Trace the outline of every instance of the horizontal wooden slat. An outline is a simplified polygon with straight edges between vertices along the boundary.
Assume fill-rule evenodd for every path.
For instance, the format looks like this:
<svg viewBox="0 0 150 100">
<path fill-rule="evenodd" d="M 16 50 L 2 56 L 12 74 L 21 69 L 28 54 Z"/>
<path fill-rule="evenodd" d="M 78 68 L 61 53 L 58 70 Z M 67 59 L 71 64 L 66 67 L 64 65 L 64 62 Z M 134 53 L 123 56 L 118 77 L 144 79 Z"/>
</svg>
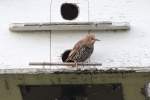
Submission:
<svg viewBox="0 0 150 100">
<path fill-rule="evenodd" d="M 115 22 L 105 21 L 103 22 L 79 22 L 63 23 L 65 22 L 57 23 L 14 23 L 10 24 L 9 30 L 10 29 L 12 31 L 17 31 L 15 32 L 20 31 L 42 31 L 57 30 L 59 31 L 64 30 L 80 30 L 78 31 L 83 30 L 97 30 L 101 31 L 102 29 L 102 31 L 107 30 L 105 31 L 109 30 L 107 31 L 112 30 L 129 30 L 130 28 L 130 27 L 129 23 L 125 22 Z"/>
<path fill-rule="evenodd" d="M 71 66 L 76 64 L 74 63 L 54 63 L 42 62 L 44 63 L 40 62 L 32 62 L 28 64 L 30 65 L 39 66 L 43 65 L 42 66 L 46 65 L 44 66 L 48 65 L 49 67 L 50 65 L 53 66 Z M 82 66 L 101 66 L 103 64 L 99 63 L 77 63 L 77 65 Z"/>
</svg>

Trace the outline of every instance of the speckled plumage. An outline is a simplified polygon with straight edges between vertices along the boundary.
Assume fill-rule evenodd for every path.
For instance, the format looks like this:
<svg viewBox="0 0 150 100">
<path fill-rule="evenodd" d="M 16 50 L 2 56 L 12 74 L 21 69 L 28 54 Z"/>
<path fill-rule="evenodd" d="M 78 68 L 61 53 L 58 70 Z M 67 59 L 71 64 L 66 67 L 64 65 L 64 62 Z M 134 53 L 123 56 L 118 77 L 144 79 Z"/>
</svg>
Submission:
<svg viewBox="0 0 150 100">
<path fill-rule="evenodd" d="M 89 47 L 85 46 L 81 47 L 83 48 L 79 48 L 81 49 L 77 51 L 76 54 L 72 57 L 72 61 L 81 62 L 83 62 L 90 57 L 93 52 L 94 46 Z"/>
<path fill-rule="evenodd" d="M 67 57 L 66 62 L 83 62 L 89 58 L 92 54 L 94 49 L 94 45 L 95 41 L 98 41 L 98 39 L 96 39 L 94 34 L 87 34 L 86 36 L 77 42 L 69 54 L 68 59 Z"/>
</svg>

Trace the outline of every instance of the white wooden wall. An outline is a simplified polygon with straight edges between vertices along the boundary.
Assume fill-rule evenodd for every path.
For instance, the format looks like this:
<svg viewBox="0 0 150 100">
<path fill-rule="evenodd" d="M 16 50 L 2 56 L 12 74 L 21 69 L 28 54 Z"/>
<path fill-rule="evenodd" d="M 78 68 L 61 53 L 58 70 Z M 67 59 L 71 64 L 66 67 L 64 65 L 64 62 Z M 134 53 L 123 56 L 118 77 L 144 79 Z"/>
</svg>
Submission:
<svg viewBox="0 0 150 100">
<path fill-rule="evenodd" d="M 102 41 L 95 44 L 95 50 L 90 60 L 92 62 L 98 62 L 103 64 L 103 67 L 125 67 L 136 66 L 143 67 L 150 66 L 150 29 L 149 31 L 150 25 L 150 0 L 89 0 L 89 21 L 108 21 L 121 22 L 123 21 L 130 22 L 131 26 L 131 30 L 123 32 L 103 32 L 97 31 L 92 33 L 95 33 L 97 38 L 98 38 Z M 21 23 L 24 22 L 50 22 L 50 0 L 0 0 L 0 68 L 4 69 L 7 68 L 30 68 L 34 66 L 28 66 L 29 62 L 46 62 L 50 61 L 50 32 L 44 32 L 14 33 L 9 31 L 9 24 L 15 22 Z M 51 47 L 52 45 L 51 54 L 52 54 L 51 58 L 53 62 L 61 62 L 60 56 L 65 50 L 73 47 L 74 43 L 87 33 L 86 31 L 52 31 L 51 40 Z M 51 21 L 54 22 L 69 22 L 63 19 L 60 14 L 60 7 L 62 3 L 69 2 L 75 2 L 79 6 L 80 12 L 78 18 L 70 22 L 78 22 L 78 21 L 87 22 L 88 20 L 88 0 L 53 0 L 52 4 Z"/>
</svg>

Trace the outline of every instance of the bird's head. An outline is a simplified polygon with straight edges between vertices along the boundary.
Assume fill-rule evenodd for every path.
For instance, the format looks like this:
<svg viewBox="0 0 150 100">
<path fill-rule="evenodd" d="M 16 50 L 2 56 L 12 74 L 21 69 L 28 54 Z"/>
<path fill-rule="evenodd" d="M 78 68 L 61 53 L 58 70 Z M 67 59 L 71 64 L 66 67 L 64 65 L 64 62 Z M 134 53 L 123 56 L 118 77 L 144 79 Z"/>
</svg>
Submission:
<svg viewBox="0 0 150 100">
<path fill-rule="evenodd" d="M 95 34 L 90 34 L 92 33 L 88 34 L 86 37 L 86 41 L 87 39 L 88 44 L 92 45 L 97 41 L 101 41 L 99 39 L 95 38 Z"/>
</svg>

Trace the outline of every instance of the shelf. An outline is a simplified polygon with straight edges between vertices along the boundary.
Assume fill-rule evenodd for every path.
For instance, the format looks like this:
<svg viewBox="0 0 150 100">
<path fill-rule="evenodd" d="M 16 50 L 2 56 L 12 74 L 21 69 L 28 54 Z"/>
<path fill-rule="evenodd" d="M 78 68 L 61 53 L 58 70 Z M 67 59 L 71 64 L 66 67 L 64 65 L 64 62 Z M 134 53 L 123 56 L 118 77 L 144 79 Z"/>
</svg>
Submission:
<svg viewBox="0 0 150 100">
<path fill-rule="evenodd" d="M 113 22 L 105 21 L 103 22 L 73 22 L 67 23 L 63 22 L 59 23 L 14 23 L 10 24 L 9 28 L 11 32 L 12 30 L 13 32 L 30 31 L 48 31 L 53 30 L 60 31 L 64 30 L 65 31 L 73 30 L 82 31 L 91 30 L 106 31 L 121 30 L 129 30 L 130 28 L 130 26 L 128 22 Z"/>
</svg>

